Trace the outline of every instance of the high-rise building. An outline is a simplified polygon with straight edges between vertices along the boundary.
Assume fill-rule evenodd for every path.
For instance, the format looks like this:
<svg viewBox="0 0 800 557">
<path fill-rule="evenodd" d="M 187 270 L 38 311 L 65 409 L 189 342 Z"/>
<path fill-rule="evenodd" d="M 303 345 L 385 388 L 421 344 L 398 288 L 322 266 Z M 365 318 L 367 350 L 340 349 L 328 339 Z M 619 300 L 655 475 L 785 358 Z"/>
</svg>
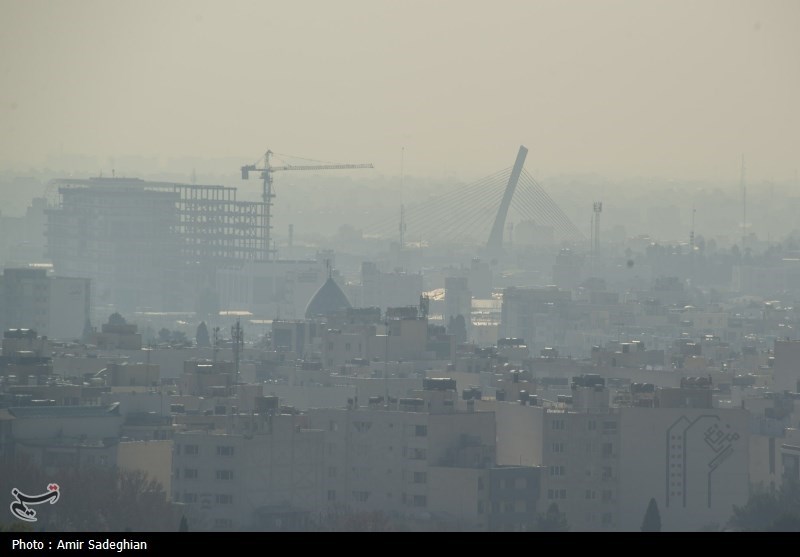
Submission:
<svg viewBox="0 0 800 557">
<path fill-rule="evenodd" d="M 52 276 L 44 268 L 22 268 L 18 269 L 5 269 L 0 282 L 2 286 L 0 301 L 0 324 L 4 329 L 17 328 L 33 329 L 42 335 L 60 339 L 75 339 L 81 337 L 86 323 L 90 316 L 90 279 Z"/>
<path fill-rule="evenodd" d="M 47 253 L 59 275 L 90 277 L 93 281 L 95 303 L 126 309 L 192 310 L 199 290 L 213 284 L 216 268 L 237 265 L 261 257 L 261 239 L 264 234 L 262 203 L 236 201 L 236 188 L 208 185 L 190 185 L 121 178 L 58 179 L 59 205 L 47 210 Z"/>
</svg>

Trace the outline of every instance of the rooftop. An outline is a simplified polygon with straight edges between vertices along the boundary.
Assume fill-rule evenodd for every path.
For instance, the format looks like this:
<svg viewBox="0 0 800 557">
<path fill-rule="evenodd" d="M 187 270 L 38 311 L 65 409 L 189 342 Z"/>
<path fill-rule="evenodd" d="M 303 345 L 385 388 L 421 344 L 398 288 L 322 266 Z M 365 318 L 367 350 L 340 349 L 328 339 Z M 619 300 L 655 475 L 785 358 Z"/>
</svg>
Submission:
<svg viewBox="0 0 800 557">
<path fill-rule="evenodd" d="M 9 413 L 16 418 L 69 418 L 100 417 L 119 416 L 119 403 L 114 403 L 108 406 L 35 406 L 13 407 L 8 409 Z"/>
</svg>

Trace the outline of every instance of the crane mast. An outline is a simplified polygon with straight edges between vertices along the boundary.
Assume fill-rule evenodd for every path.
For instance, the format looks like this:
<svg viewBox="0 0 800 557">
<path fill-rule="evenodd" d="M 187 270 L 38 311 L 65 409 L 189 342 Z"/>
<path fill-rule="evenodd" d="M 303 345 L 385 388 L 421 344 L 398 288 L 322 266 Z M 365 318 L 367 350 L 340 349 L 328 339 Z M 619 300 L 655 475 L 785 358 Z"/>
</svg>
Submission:
<svg viewBox="0 0 800 557">
<path fill-rule="evenodd" d="M 290 165 L 272 166 L 271 159 L 273 154 L 272 150 L 267 150 L 263 157 L 254 164 L 241 166 L 241 177 L 245 180 L 249 179 L 249 172 L 260 172 L 263 183 L 262 196 L 262 213 L 264 225 L 264 233 L 262 237 L 262 259 L 267 262 L 275 251 L 270 244 L 272 226 L 271 222 L 272 214 L 271 210 L 275 196 L 273 189 L 273 173 L 279 171 L 310 170 L 330 170 L 375 168 L 371 163 L 363 164 L 331 164 L 309 165 Z M 263 166 L 258 166 L 263 158 Z"/>
</svg>

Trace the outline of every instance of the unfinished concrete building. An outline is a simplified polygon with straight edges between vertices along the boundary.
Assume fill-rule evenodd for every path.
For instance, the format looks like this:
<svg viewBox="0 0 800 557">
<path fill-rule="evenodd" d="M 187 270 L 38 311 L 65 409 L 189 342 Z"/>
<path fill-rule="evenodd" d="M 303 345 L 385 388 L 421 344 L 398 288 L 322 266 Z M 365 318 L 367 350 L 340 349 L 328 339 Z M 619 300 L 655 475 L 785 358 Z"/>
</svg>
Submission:
<svg viewBox="0 0 800 557">
<path fill-rule="evenodd" d="M 47 210 L 47 253 L 59 275 L 91 277 L 96 304 L 129 309 L 192 310 L 200 291 L 214 286 L 215 269 L 241 266 L 245 261 L 259 259 L 263 253 L 262 242 L 266 230 L 263 203 L 237 201 L 235 188 L 215 185 L 195 185 L 121 178 L 57 179 L 58 198 L 54 206 Z"/>
</svg>

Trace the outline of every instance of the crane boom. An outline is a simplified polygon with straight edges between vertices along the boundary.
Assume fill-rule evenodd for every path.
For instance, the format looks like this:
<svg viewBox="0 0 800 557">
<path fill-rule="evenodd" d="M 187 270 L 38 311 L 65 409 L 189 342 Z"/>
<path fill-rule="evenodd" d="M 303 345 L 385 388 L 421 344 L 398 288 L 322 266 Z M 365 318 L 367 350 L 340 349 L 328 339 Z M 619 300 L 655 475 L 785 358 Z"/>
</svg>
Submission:
<svg viewBox="0 0 800 557">
<path fill-rule="evenodd" d="M 263 157 L 264 165 L 259 167 L 257 163 L 241 167 L 241 179 L 249 179 L 249 172 L 260 172 L 263 180 L 263 190 L 262 194 L 264 225 L 264 233 L 262 241 L 264 260 L 270 260 L 270 254 L 274 251 L 270 245 L 271 227 L 271 212 L 272 200 L 275 196 L 272 187 L 273 180 L 272 173 L 279 171 L 314 170 L 333 170 L 375 168 L 371 163 L 363 164 L 333 164 L 311 165 L 289 165 L 273 166 L 270 160 L 273 152 L 269 149 Z"/>
</svg>

